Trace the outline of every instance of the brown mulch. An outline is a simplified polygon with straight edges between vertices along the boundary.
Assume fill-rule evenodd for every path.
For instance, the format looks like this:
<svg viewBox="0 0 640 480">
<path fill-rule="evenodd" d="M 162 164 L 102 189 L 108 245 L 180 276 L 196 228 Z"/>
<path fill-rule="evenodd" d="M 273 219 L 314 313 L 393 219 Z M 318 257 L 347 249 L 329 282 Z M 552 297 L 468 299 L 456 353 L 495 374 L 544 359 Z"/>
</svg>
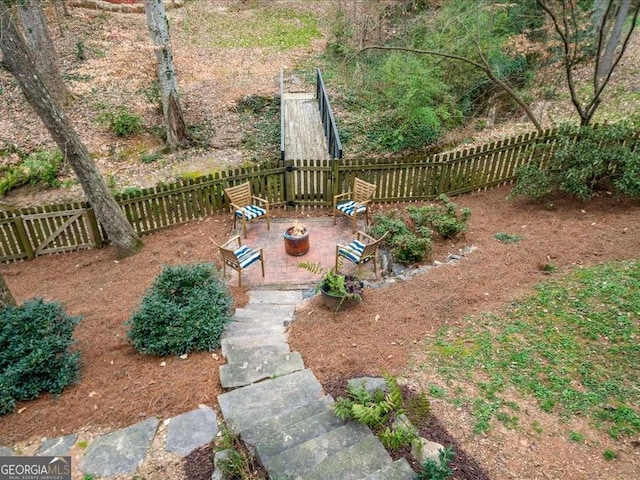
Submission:
<svg viewBox="0 0 640 480">
<path fill-rule="evenodd" d="M 559 275 L 573 268 L 636 256 L 640 250 L 640 205 L 604 194 L 587 204 L 568 199 L 557 199 L 552 207 L 536 203 L 506 201 L 507 188 L 457 197 L 457 205 L 472 208 L 470 231 L 459 241 L 438 244 L 434 258 L 441 260 L 468 244 L 479 248 L 455 265 L 443 265 L 403 283 L 365 292 L 365 301 L 355 308 L 334 316 L 315 299 L 306 303 L 298 313 L 290 334 L 291 349 L 300 351 L 307 366 L 325 383 L 363 374 L 401 374 L 414 364 L 423 339 L 445 324 L 461 324 L 468 315 L 498 310 L 519 296 L 530 293 L 534 284 L 546 278 L 540 266 L 553 262 Z M 92 428 L 108 430 L 126 426 L 152 415 L 167 418 L 196 408 L 200 404 L 215 405 L 220 389 L 218 379 L 219 355 L 204 352 L 190 355 L 187 359 L 138 356 L 127 341 L 124 324 L 163 265 L 217 260 L 208 237 L 220 240 L 232 229 L 228 216 L 214 216 L 147 236 L 141 253 L 119 261 L 111 248 L 40 257 L 32 261 L 0 266 L 0 270 L 18 301 L 36 297 L 62 302 L 70 314 L 84 316 L 74 335 L 83 358 L 79 383 L 66 389 L 59 398 L 47 395 L 33 401 L 19 402 L 17 412 L 0 417 L 0 446 Z M 467 433 L 468 425 L 460 424 L 461 413 L 443 405 L 434 405 L 434 412 L 452 436 L 465 441 L 461 448 L 472 449 L 475 442 L 487 451 L 501 443 L 478 443 Z M 493 478 L 503 478 L 504 468 L 520 472 L 533 467 L 522 455 L 536 456 L 536 451 L 527 451 L 507 465 L 492 458 L 474 456 Z M 635 478 L 628 473 L 639 466 L 636 455 L 621 456 L 616 462 L 619 479 Z M 492 238 L 497 231 L 525 236 L 519 244 L 505 245 Z M 589 451 L 572 452 L 573 461 L 563 464 L 565 471 L 580 462 L 594 461 Z M 246 289 L 232 288 L 237 307 L 246 303 Z"/>
</svg>

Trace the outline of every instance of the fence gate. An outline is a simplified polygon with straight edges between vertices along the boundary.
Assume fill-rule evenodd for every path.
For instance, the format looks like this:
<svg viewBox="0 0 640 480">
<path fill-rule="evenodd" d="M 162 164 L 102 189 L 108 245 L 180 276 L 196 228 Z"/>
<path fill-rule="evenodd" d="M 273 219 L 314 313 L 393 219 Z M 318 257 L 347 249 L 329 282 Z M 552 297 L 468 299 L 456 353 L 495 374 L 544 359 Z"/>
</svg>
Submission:
<svg viewBox="0 0 640 480">
<path fill-rule="evenodd" d="M 74 209 L 76 210 L 56 211 L 28 214 L 23 214 L 21 218 L 26 234 L 32 246 L 34 256 L 46 254 L 101 246 L 102 242 L 93 211 L 89 209 Z"/>
<path fill-rule="evenodd" d="M 333 160 L 288 160 L 284 162 L 285 166 L 285 174 L 286 196 L 287 203 L 291 206 L 316 208 L 321 207 L 331 207 L 333 198 Z"/>
</svg>

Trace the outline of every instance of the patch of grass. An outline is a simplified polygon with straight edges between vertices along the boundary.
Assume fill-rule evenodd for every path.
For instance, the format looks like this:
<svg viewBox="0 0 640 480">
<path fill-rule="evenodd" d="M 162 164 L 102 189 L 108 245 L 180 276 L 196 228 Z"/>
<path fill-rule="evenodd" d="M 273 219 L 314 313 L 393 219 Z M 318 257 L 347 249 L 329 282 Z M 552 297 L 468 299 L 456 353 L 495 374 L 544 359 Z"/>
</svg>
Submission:
<svg viewBox="0 0 640 480">
<path fill-rule="evenodd" d="M 608 461 L 615 460 L 613 459 L 617 458 L 617 454 L 615 451 L 608 449 L 603 452 L 603 457 Z"/>
<path fill-rule="evenodd" d="M 504 232 L 499 232 L 493 235 L 494 238 L 502 243 L 508 244 L 511 243 L 517 243 L 521 241 L 523 237 L 522 235 L 513 234 L 509 234 Z"/>
<path fill-rule="evenodd" d="M 532 427 L 533 431 L 539 434 L 543 432 L 543 428 L 539 421 L 535 420 L 531 423 L 531 429 Z"/>
<path fill-rule="evenodd" d="M 446 395 L 446 390 L 443 388 L 437 385 L 431 384 L 433 385 L 429 385 L 429 390 L 428 388 L 429 395 L 433 397 L 434 398 L 444 398 Z"/>
<path fill-rule="evenodd" d="M 478 319 L 470 319 L 468 326 L 443 329 L 427 347 L 428 358 L 437 359 L 436 370 L 446 379 L 474 383 L 475 396 L 463 402 L 471 411 L 476 421 L 475 432 L 486 432 L 494 418 L 507 424 L 516 423 L 507 409 L 515 409 L 503 399 L 507 387 L 515 387 L 520 393 L 534 398 L 542 410 L 556 414 L 564 419 L 585 415 L 614 439 L 640 434 L 640 416 L 633 406 L 640 402 L 640 391 L 637 387 L 636 365 L 640 362 L 640 327 L 637 321 L 640 310 L 640 262 L 623 261 L 579 270 L 563 278 L 538 284 L 536 295 L 522 300 L 500 315 L 485 315 Z"/>
<path fill-rule="evenodd" d="M 320 36 L 316 17 L 308 12 L 301 12 L 285 8 L 264 8 L 248 9 L 242 12 L 242 21 L 239 21 L 238 16 L 215 10 L 211 11 L 206 11 L 193 6 L 185 5 L 186 16 L 182 26 L 183 30 L 194 43 L 203 44 L 210 47 L 233 48 L 271 47 L 280 50 L 288 50 L 298 47 L 310 46 L 312 40 Z"/>
<path fill-rule="evenodd" d="M 579 443 L 583 443 L 585 440 L 585 435 L 578 432 L 572 431 L 569 434 L 569 440 L 575 442 Z"/>
</svg>

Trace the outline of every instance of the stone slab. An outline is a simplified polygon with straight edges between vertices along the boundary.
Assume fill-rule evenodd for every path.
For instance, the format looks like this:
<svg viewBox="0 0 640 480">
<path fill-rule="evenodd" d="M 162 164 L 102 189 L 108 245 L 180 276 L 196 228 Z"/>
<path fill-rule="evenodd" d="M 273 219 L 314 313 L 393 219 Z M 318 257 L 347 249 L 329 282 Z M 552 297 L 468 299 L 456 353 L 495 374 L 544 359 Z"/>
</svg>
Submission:
<svg viewBox="0 0 640 480">
<path fill-rule="evenodd" d="M 275 433 L 267 437 L 261 438 L 255 446 L 256 455 L 262 465 L 266 465 L 274 457 L 305 442 L 322 435 L 345 424 L 330 408 L 311 417 L 309 417 L 295 424 L 284 430 Z"/>
<path fill-rule="evenodd" d="M 71 447 L 74 445 L 78 437 L 77 433 L 50 439 L 46 439 L 42 441 L 40 447 L 36 453 L 37 456 L 69 456 Z"/>
<path fill-rule="evenodd" d="M 365 390 L 372 395 L 377 391 L 387 392 L 388 388 L 384 379 L 379 377 L 360 377 L 348 380 L 347 385 L 352 388 L 364 386 Z"/>
<path fill-rule="evenodd" d="M 207 444 L 212 441 L 218 431 L 218 426 L 216 414 L 210 407 L 202 407 L 193 411 L 182 414 L 170 419 L 167 429 L 167 434 L 165 442 L 165 450 L 185 456 L 197 448 Z"/>
<path fill-rule="evenodd" d="M 255 324 L 251 324 L 231 323 L 225 327 L 221 340 L 222 339 L 238 336 L 268 335 L 283 334 L 287 332 L 287 327 L 276 325 L 268 325 L 264 326 Z"/>
<path fill-rule="evenodd" d="M 255 362 L 267 357 L 281 355 L 290 352 L 290 346 L 284 342 L 256 347 L 244 348 L 241 346 L 233 346 L 226 351 L 225 357 L 229 363 Z"/>
<path fill-rule="evenodd" d="M 265 438 L 277 433 L 288 429 L 292 426 L 305 419 L 326 411 L 330 408 L 334 401 L 331 396 L 326 395 L 321 398 L 307 403 L 297 408 L 275 416 L 240 432 L 241 439 L 251 448 L 259 442 L 261 438 Z"/>
<path fill-rule="evenodd" d="M 292 352 L 277 356 L 271 356 L 251 363 L 247 362 L 235 362 L 220 366 L 219 370 L 221 386 L 226 389 L 249 385 L 258 381 L 285 375 L 305 369 L 301 355 L 297 352 Z"/>
<path fill-rule="evenodd" d="M 294 311 L 293 307 L 286 306 L 264 305 L 254 305 L 248 304 L 243 308 L 239 308 L 235 310 L 233 317 L 235 321 L 256 321 L 266 323 L 288 325 L 294 317 Z"/>
<path fill-rule="evenodd" d="M 367 476 L 364 480 L 413 480 L 416 478 L 416 474 L 408 463 L 405 458 L 401 458 L 386 466 Z"/>
<path fill-rule="evenodd" d="M 305 480 L 360 480 L 370 474 L 392 463 L 392 459 L 377 437 L 372 434 L 348 448 L 338 452 L 319 463 L 310 471 L 306 472 L 304 476 Z"/>
<path fill-rule="evenodd" d="M 14 456 L 14 453 L 12 449 L 5 447 L 0 447 L 0 456 Z"/>
<path fill-rule="evenodd" d="M 287 334 L 274 334 L 272 335 L 263 335 L 241 336 L 226 338 L 221 340 L 221 351 L 223 356 L 226 357 L 229 350 L 235 347 L 247 348 L 252 347 L 257 347 L 265 345 L 270 345 L 287 342 Z"/>
<path fill-rule="evenodd" d="M 98 438 L 91 443 L 80 463 L 79 468 L 84 473 L 99 477 L 108 477 L 132 474 L 144 460 L 158 426 L 158 419 L 152 417 L 144 421 L 126 428 L 116 431 Z"/>
<path fill-rule="evenodd" d="M 353 422 L 342 426 L 320 436 L 307 441 L 274 457 L 265 466 L 270 478 L 297 478 L 302 475 L 306 479 L 306 473 L 322 462 L 368 437 L 374 436 L 366 426 Z"/>
<path fill-rule="evenodd" d="M 291 304 L 295 305 L 301 302 L 303 298 L 302 292 L 299 290 L 249 290 L 249 303 L 254 304 Z"/>
<path fill-rule="evenodd" d="M 245 312 L 257 312 L 261 313 L 266 316 L 276 317 L 277 316 L 287 317 L 291 317 L 295 314 L 296 306 L 294 305 L 263 304 L 259 304 L 247 303 L 244 307 Z"/>
<path fill-rule="evenodd" d="M 311 401 L 319 399 L 322 395 L 322 386 L 310 370 L 306 369 L 271 380 L 268 380 L 224 393 L 218 396 L 218 401 L 224 418 L 232 430 L 238 433 L 272 417 L 297 408 Z"/>
</svg>

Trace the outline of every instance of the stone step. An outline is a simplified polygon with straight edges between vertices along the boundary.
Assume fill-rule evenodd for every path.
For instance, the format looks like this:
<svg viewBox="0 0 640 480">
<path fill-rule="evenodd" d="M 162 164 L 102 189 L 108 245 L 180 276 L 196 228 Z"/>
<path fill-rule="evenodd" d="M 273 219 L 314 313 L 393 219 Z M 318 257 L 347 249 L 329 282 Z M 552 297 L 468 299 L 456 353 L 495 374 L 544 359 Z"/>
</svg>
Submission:
<svg viewBox="0 0 640 480">
<path fill-rule="evenodd" d="M 295 305 L 299 303 L 303 300 L 302 290 L 249 290 L 249 303 L 256 304 L 290 304 Z"/>
<path fill-rule="evenodd" d="M 305 369 L 301 355 L 297 351 L 276 356 L 272 356 L 253 362 L 235 362 L 220 366 L 219 370 L 220 376 L 220 381 L 223 388 L 232 388 L 246 386 L 261 380 L 277 377 Z"/>
<path fill-rule="evenodd" d="M 345 424 L 328 406 L 326 410 L 311 417 L 305 419 L 280 431 L 274 433 L 266 437 L 261 437 L 255 446 L 255 454 L 262 465 L 267 465 L 271 459 L 285 451 L 312 439 L 320 436 Z"/>
<path fill-rule="evenodd" d="M 330 408 L 334 401 L 331 396 L 327 395 L 319 399 L 311 401 L 297 408 L 275 416 L 240 432 L 240 436 L 249 449 L 255 454 L 254 446 L 262 439 L 287 429 L 303 420 L 323 412 Z"/>
<path fill-rule="evenodd" d="M 387 465 L 364 478 L 364 480 L 415 480 L 416 474 L 408 463 L 405 458 L 401 458 L 388 465 Z"/>
<path fill-rule="evenodd" d="M 287 334 L 274 334 L 272 335 L 260 335 L 238 336 L 227 338 L 221 340 L 221 349 L 222 355 L 226 357 L 228 352 L 235 347 L 245 348 L 258 347 L 266 345 L 270 345 L 287 342 Z"/>
<path fill-rule="evenodd" d="M 275 325 L 263 326 L 255 324 L 251 324 L 231 323 L 225 327 L 224 332 L 221 339 L 237 336 L 264 335 L 281 334 L 286 333 L 287 327 Z"/>
<path fill-rule="evenodd" d="M 285 354 L 291 351 L 288 343 L 282 342 L 269 345 L 245 348 L 241 346 L 233 346 L 227 350 L 224 356 L 229 363 L 244 363 L 242 362 L 254 363 L 269 357 Z"/>
<path fill-rule="evenodd" d="M 266 315 L 275 316 L 283 316 L 293 315 L 296 309 L 296 305 L 263 304 L 247 303 L 243 308 L 243 310 L 255 312 L 260 312 Z"/>
<path fill-rule="evenodd" d="M 311 470 L 302 475 L 300 479 L 309 480 L 360 480 L 380 469 L 381 469 L 392 463 L 392 459 L 378 438 L 372 434 L 346 449 L 340 451 L 320 462 Z"/>
<path fill-rule="evenodd" d="M 305 442 L 274 457 L 264 466 L 268 473 L 270 478 L 303 478 L 306 473 L 329 458 L 367 438 L 371 437 L 375 438 L 367 427 L 359 423 L 351 422 Z"/>
<path fill-rule="evenodd" d="M 224 393 L 218 396 L 218 402 L 225 420 L 233 431 L 240 432 L 273 417 L 295 409 L 311 401 L 319 399 L 322 395 L 322 386 L 310 370 L 306 369 L 291 374 L 254 384 Z"/>
<path fill-rule="evenodd" d="M 141 422 L 97 438 L 89 445 L 80 462 L 79 468 L 82 473 L 98 477 L 111 477 L 119 475 L 132 475 L 145 458 L 156 433 L 159 422 L 155 417 L 151 417 Z"/>
<path fill-rule="evenodd" d="M 265 325 L 273 325 L 288 326 L 293 319 L 294 311 L 279 311 L 275 312 L 260 310 L 256 310 L 244 308 L 240 308 L 235 310 L 233 318 L 235 322 L 240 322 L 257 323 Z"/>
</svg>

